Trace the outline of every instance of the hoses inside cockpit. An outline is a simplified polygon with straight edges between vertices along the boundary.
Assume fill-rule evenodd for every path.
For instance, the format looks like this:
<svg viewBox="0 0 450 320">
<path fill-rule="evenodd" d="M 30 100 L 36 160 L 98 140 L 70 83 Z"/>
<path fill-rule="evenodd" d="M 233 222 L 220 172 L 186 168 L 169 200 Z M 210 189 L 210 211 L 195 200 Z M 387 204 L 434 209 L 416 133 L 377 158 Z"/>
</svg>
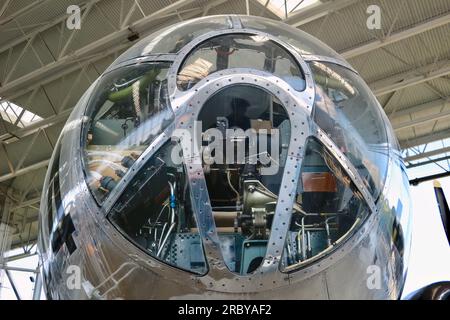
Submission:
<svg viewBox="0 0 450 320">
<path fill-rule="evenodd" d="M 175 191 L 176 189 L 176 182 L 175 175 L 170 173 L 166 174 L 174 179 L 174 181 L 173 183 L 169 181 L 168 182 L 170 189 L 170 195 L 169 200 L 171 211 L 171 223 L 173 224 L 175 221 L 175 217 L 176 199 Z"/>
<path fill-rule="evenodd" d="M 115 103 L 121 102 L 131 97 L 133 101 L 133 104 L 136 117 L 133 118 L 135 127 L 139 126 L 143 119 L 142 103 L 141 98 L 140 91 L 145 88 L 149 86 L 152 82 L 156 81 L 156 79 L 160 73 L 162 69 L 153 69 L 142 77 L 133 79 L 122 84 L 113 84 L 116 91 L 111 92 L 108 97 L 108 100 Z M 126 136 L 127 123 L 126 123 L 129 119 L 127 118 L 124 123 L 122 128 L 124 131 L 124 136 Z M 151 103 L 148 100 L 147 103 Z"/>
<path fill-rule="evenodd" d="M 171 177 L 175 181 L 171 182 L 169 179 L 168 181 L 170 192 L 169 198 L 170 226 L 166 234 L 164 235 L 166 224 L 164 225 L 159 242 L 158 246 L 158 250 L 156 256 L 160 257 L 162 251 L 174 229 L 176 225 L 175 216 L 176 218 L 176 207 L 177 203 L 176 198 L 176 179 L 175 175 L 171 173 L 167 173 L 167 176 Z"/>
</svg>

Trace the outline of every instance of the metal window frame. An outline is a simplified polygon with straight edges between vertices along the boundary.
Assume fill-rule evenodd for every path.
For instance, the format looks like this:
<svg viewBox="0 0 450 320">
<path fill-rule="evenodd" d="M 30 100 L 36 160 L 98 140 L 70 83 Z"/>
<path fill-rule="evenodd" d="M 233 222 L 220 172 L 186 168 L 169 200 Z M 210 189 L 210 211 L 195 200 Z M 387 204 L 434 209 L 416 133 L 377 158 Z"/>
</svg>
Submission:
<svg viewBox="0 0 450 320">
<path fill-rule="evenodd" d="M 148 147 L 137 161 L 132 174 L 125 177 L 104 203 L 101 210 L 105 218 L 108 213 L 133 176 L 156 151 L 171 137 L 174 130 L 178 128 L 188 128 L 193 122 L 206 101 L 217 92 L 230 85 L 249 85 L 258 87 L 272 94 L 279 99 L 287 112 L 291 123 L 298 124 L 291 127 L 291 136 L 286 167 L 297 169 L 292 172 L 284 171 L 281 187 L 291 192 L 281 192 L 277 202 L 275 217 L 264 260 L 254 273 L 247 275 L 239 275 L 229 270 L 225 265 L 220 248 L 220 244 L 215 227 L 202 167 L 198 165 L 199 155 L 185 158 L 184 164 L 193 197 L 192 201 L 203 245 L 209 272 L 197 279 L 202 285 L 213 291 L 236 292 L 260 291 L 287 284 L 291 281 L 299 281 L 325 269 L 333 258 L 335 261 L 344 256 L 366 235 L 370 228 L 365 226 L 376 223 L 378 210 L 374 200 L 364 184 L 356 169 L 334 143 L 310 118 L 314 102 L 315 84 L 307 60 L 331 62 L 354 71 L 349 65 L 339 60 L 326 57 L 302 57 L 293 47 L 269 34 L 247 28 L 237 28 L 210 32 L 196 38 L 174 55 L 158 55 L 142 56 L 109 68 L 108 72 L 127 65 L 149 62 L 173 62 L 168 73 L 168 83 L 170 103 L 175 115 L 175 121 Z M 279 266 L 292 211 L 303 155 L 303 146 L 308 137 L 316 137 L 342 166 L 364 198 L 371 212 L 366 220 L 359 224 L 360 229 L 353 228 L 349 231 L 354 235 L 350 241 L 344 241 L 335 252 L 327 253 L 323 263 L 298 264 L 281 271 Z M 301 92 L 295 91 L 288 83 L 272 74 L 263 71 L 245 68 L 223 70 L 211 74 L 186 91 L 181 91 L 177 88 L 176 79 L 179 69 L 186 58 L 198 44 L 211 38 L 226 34 L 247 34 L 265 36 L 287 50 L 295 59 L 304 73 L 307 88 Z M 146 254 L 136 260 L 151 259 L 151 264 L 163 267 L 168 265 Z M 189 271 L 175 267 L 171 270 L 180 277 L 185 277 Z M 161 60 L 162 56 L 168 60 Z"/>
</svg>

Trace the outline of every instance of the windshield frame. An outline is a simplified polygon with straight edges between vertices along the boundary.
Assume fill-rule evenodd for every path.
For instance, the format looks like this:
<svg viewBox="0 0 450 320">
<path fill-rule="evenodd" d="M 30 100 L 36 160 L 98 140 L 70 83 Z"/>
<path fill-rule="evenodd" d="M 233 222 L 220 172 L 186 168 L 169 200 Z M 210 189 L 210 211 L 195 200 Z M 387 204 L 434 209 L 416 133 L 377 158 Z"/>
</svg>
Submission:
<svg viewBox="0 0 450 320">
<path fill-rule="evenodd" d="M 276 97 L 281 101 L 283 106 L 287 103 L 301 109 L 292 109 L 296 115 L 302 114 L 302 120 L 298 123 L 305 123 L 303 140 L 310 136 L 316 136 L 330 151 L 354 180 L 356 185 L 361 191 L 371 210 L 369 217 L 362 226 L 361 232 L 356 232 L 351 242 L 357 242 L 367 235 L 368 229 L 363 227 L 370 221 L 374 221 L 377 210 L 371 195 L 366 191 L 356 171 L 345 157 L 328 137 L 310 120 L 315 94 L 315 85 L 306 57 L 300 56 L 290 45 L 279 40 L 268 34 L 249 29 L 232 29 L 224 31 L 214 31 L 197 38 L 189 43 L 176 55 L 167 55 L 169 61 L 161 61 L 159 55 L 142 57 L 131 59 L 119 65 L 111 67 L 108 72 L 112 71 L 127 65 L 150 62 L 167 62 L 172 63 L 167 75 L 170 105 L 175 115 L 175 120 L 144 152 L 135 166 L 137 172 L 151 156 L 171 137 L 174 130 L 180 126 L 181 121 L 187 119 L 182 117 L 189 109 L 191 105 L 196 108 L 202 104 L 194 97 L 201 96 L 203 100 L 209 98 L 213 93 L 212 89 L 207 95 L 208 88 L 213 88 L 215 83 L 223 80 L 223 87 L 229 84 L 226 77 L 233 77 L 236 81 L 263 88 L 268 84 Z M 176 76 L 184 59 L 196 45 L 214 36 L 234 33 L 243 33 L 266 36 L 290 52 L 298 63 L 305 76 L 306 84 L 306 90 L 297 92 L 281 79 L 270 74 L 252 69 L 232 69 L 212 74 L 202 80 L 202 84 L 185 92 L 177 91 Z M 264 271 L 265 277 L 260 276 L 261 283 L 250 284 L 255 290 L 263 290 L 265 286 L 273 287 L 276 280 L 277 286 L 285 284 L 286 272 L 281 272 L 278 258 L 282 252 L 271 251 L 267 250 L 265 258 L 257 272 Z M 211 229 L 206 229 L 201 234 L 202 242 L 204 247 L 208 271 L 208 277 L 199 280 L 207 285 L 211 277 L 217 280 L 223 279 L 223 258 L 214 249 L 215 243 L 214 234 Z M 132 176 L 130 172 L 130 176 L 121 183 L 108 198 L 101 209 L 102 215 L 106 216 L 123 191 Z M 329 258 L 348 254 L 351 249 L 346 243 L 342 243 L 338 251 L 325 256 Z M 325 262 L 318 267 L 310 264 L 289 270 L 289 273 L 300 270 L 313 268 L 314 274 L 327 266 Z M 229 272 L 228 277 L 244 280 L 250 280 L 253 275 L 239 275 Z M 237 292 L 241 290 L 240 283 L 237 283 L 227 287 L 226 291 Z M 279 228 L 289 222 L 290 213 L 277 222 Z M 81 131 L 81 139 L 82 148 L 84 147 L 84 126 Z M 293 160 L 301 160 L 301 152 L 294 155 Z M 301 277 L 309 275 L 309 271 L 296 274 Z M 352 69 L 338 61 L 338 65 L 350 70 Z M 292 199 L 286 196 L 284 200 L 292 203 Z M 253 83 L 254 78 L 260 79 L 257 84 Z M 332 58 L 323 57 L 324 61 L 328 61 Z M 289 205 L 282 208 L 289 210 Z M 186 168 L 189 163 L 183 164 Z M 284 246 L 285 236 L 282 241 Z M 185 269 L 179 272 L 187 272 Z M 294 179 L 297 184 L 298 179 Z"/>
<path fill-rule="evenodd" d="M 94 114 L 97 110 L 93 103 L 93 99 L 97 96 L 96 92 L 102 84 L 102 79 L 114 72 L 118 72 L 127 68 L 152 65 L 155 64 L 167 65 L 168 72 L 172 66 L 173 61 L 160 60 L 156 57 L 152 57 L 143 63 L 128 63 L 112 69 L 106 72 L 99 77 L 90 95 L 84 108 L 82 123 L 80 133 L 80 141 L 81 165 L 83 173 L 83 177 L 89 191 L 98 206 L 102 208 L 107 212 L 123 191 L 135 172 L 139 170 L 144 164 L 144 160 L 153 154 L 153 150 L 158 148 L 162 143 L 173 124 L 173 122 L 164 128 L 162 132 L 152 140 L 148 146 L 144 148 L 143 152 L 139 156 L 131 167 L 126 172 L 122 179 L 118 181 L 117 185 L 103 201 L 99 201 L 93 192 L 88 182 L 89 176 L 88 169 L 89 165 L 87 157 L 87 136 L 96 115 Z M 168 104 L 166 107 L 173 113 L 170 103 L 168 100 Z"/>
</svg>

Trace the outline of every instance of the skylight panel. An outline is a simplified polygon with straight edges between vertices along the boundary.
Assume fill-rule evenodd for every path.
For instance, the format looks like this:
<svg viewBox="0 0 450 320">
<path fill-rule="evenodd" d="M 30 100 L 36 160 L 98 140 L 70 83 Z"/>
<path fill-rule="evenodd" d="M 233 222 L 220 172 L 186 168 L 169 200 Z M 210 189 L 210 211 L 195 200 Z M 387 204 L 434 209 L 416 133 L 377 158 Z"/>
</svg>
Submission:
<svg viewBox="0 0 450 320">
<path fill-rule="evenodd" d="M 305 9 L 313 6 L 321 2 L 318 0 L 268 0 L 270 1 L 264 0 L 258 0 L 262 5 L 266 6 L 268 10 L 272 12 L 282 19 L 285 19 L 287 13 L 287 17 L 294 13 Z"/>
<path fill-rule="evenodd" d="M 9 101 L 0 102 L 0 115 L 3 120 L 12 124 L 20 128 L 26 127 L 33 123 L 38 121 L 43 120 L 43 118 Z"/>
</svg>

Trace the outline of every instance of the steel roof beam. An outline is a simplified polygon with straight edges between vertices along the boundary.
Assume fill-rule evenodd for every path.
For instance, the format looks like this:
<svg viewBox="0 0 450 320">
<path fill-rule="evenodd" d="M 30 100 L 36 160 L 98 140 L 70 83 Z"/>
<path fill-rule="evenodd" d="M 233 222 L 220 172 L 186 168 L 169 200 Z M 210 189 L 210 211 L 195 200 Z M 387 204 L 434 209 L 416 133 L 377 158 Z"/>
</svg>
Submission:
<svg viewBox="0 0 450 320">
<path fill-rule="evenodd" d="M 35 133 L 42 128 L 46 128 L 66 120 L 72 110 L 67 109 L 63 111 L 59 114 L 35 123 L 25 128 L 17 130 L 13 132 L 4 134 L 0 137 L 0 141 L 4 141 L 6 143 L 10 143 L 21 138 L 29 135 Z M 63 74 L 69 73 L 79 69 L 87 63 L 92 63 L 92 61 L 96 61 L 105 56 L 122 49 L 129 47 L 129 43 L 125 43 L 120 45 L 100 54 L 94 54 L 90 56 L 96 58 L 91 60 L 86 60 L 86 57 L 81 57 L 85 60 L 81 63 L 77 63 L 68 68 L 58 69 L 57 72 L 43 78 L 46 83 L 51 79 L 53 80 L 57 79 Z M 193 1 L 194 0 L 184 0 L 173 3 L 172 5 L 165 8 L 159 13 L 154 13 L 139 21 L 133 24 L 133 29 L 139 31 L 146 28 L 144 27 L 153 19 L 154 21 L 156 14 L 160 15 L 167 12 L 171 12 Z M 22 169 L 12 172 L 0 176 L 0 182 L 2 182 L 44 167 L 48 166 L 49 159 L 34 164 Z M 42 85 L 42 82 L 32 77 L 26 81 L 32 81 L 36 84 L 14 92 L 13 97 L 18 97 Z M 189 16 L 193 16 L 201 14 L 202 10 L 198 10 L 194 12 L 190 12 Z M 118 42 L 111 40 L 116 39 L 117 33 L 111 38 L 111 35 L 106 37 L 109 42 Z M 101 44 L 107 43 L 104 38 Z M 218 6 L 221 2 L 217 1 L 216 3 Z M 122 29 L 119 34 L 124 34 Z M 81 49 L 87 51 L 86 47 Z M 0 92 L 5 89 L 2 87 Z M 39 76 L 40 78 L 44 76 Z"/>
<path fill-rule="evenodd" d="M 22 208 L 29 207 L 31 206 L 31 207 L 35 209 L 36 208 L 32 206 L 34 205 L 40 203 L 41 198 L 40 196 L 29 200 L 26 200 L 19 204 L 13 207 L 10 211 L 15 211 Z"/>
<path fill-rule="evenodd" d="M 23 175 L 33 171 L 36 170 L 47 167 L 50 159 L 48 159 L 33 164 L 24 168 L 20 169 L 13 173 L 10 173 L 0 176 L 0 182 L 3 182 L 21 175 Z"/>
<path fill-rule="evenodd" d="M 12 0 L 6 0 L 0 9 L 0 17 L 2 16 L 7 9 L 9 5 Z"/>
<path fill-rule="evenodd" d="M 409 107 L 403 109 L 398 111 L 393 111 L 387 114 L 389 118 L 392 122 L 393 121 L 398 118 L 411 115 L 415 113 L 421 112 L 439 107 L 442 109 L 444 108 L 446 104 L 450 102 L 450 98 L 446 98 L 448 99 L 440 99 L 434 100 L 430 102 Z"/>
<path fill-rule="evenodd" d="M 450 118 L 450 110 L 447 110 L 449 111 L 429 115 L 423 117 L 419 117 L 413 120 L 397 124 L 393 124 L 394 131 L 398 131 L 404 129 L 410 128 L 415 126 L 422 125 L 427 123 Z"/>
<path fill-rule="evenodd" d="M 3 261 L 6 263 L 18 260 L 29 257 L 36 255 L 37 255 L 37 252 L 32 252 L 34 253 L 23 253 L 8 257 L 5 257 Z"/>
<path fill-rule="evenodd" d="M 2 264 L 0 264 L 0 269 L 7 271 L 12 271 L 27 272 L 36 273 L 39 272 L 35 269 L 25 268 L 10 266 Z"/>
<path fill-rule="evenodd" d="M 72 110 L 68 109 L 58 114 L 33 123 L 26 127 L 17 130 L 11 133 L 6 133 L 0 136 L 0 141 L 3 141 L 8 144 L 19 139 L 35 133 L 41 129 L 50 127 L 58 123 L 66 121 Z"/>
<path fill-rule="evenodd" d="M 64 14 L 49 21 L 43 26 L 39 28 L 35 28 L 32 32 L 27 33 L 7 43 L 3 44 L 0 48 L 0 53 L 5 51 L 23 42 L 28 41 L 33 37 L 53 27 L 66 20 L 68 16 L 65 12 Z M 80 10 L 83 11 L 92 4 L 95 4 L 103 0 L 91 0 L 84 5 L 80 5 Z"/>
<path fill-rule="evenodd" d="M 409 139 L 406 139 L 399 142 L 402 149 L 410 148 L 413 147 L 429 143 L 434 141 L 441 140 L 445 139 L 450 137 L 450 128 L 448 128 L 443 130 L 432 133 L 417 137 Z"/>
<path fill-rule="evenodd" d="M 388 45 L 417 35 L 422 33 L 447 24 L 450 23 L 450 14 L 445 14 L 408 28 L 390 35 L 385 38 L 378 40 L 372 41 L 351 49 L 345 50 L 340 53 L 345 59 L 349 59 L 370 52 Z"/>
<path fill-rule="evenodd" d="M 17 300 L 21 300 L 21 297 L 18 290 L 17 289 L 13 279 L 9 271 L 10 270 L 9 267 L 4 266 L 0 265 L 0 268 L 4 270 L 5 270 L 5 272 L 12 288 Z"/>
<path fill-rule="evenodd" d="M 296 27 L 300 26 L 321 18 L 331 13 L 332 12 L 337 11 L 354 4 L 358 2 L 358 0 L 330 0 L 330 1 L 318 3 L 305 10 L 301 10 L 289 16 L 284 22 Z"/>
<path fill-rule="evenodd" d="M 157 19 L 162 15 L 179 9 L 195 0 L 180 0 L 170 5 L 163 8 L 125 27 L 87 45 L 73 52 L 62 57 L 56 61 L 52 62 L 41 68 L 35 70 L 19 78 L 4 84 L 0 89 L 0 95 L 5 97 L 17 90 L 24 87 L 28 84 L 36 83 L 49 76 L 61 70 L 66 66 L 79 60 L 89 55 L 100 54 L 107 48 L 111 48 L 112 46 L 123 45 L 129 46 L 130 44 L 128 38 L 131 31 L 144 34 L 148 33 L 149 26 L 155 23 L 155 19 Z"/>
<path fill-rule="evenodd" d="M 385 79 L 374 82 L 369 85 L 375 95 L 380 96 L 403 89 L 450 74 L 450 60 L 444 60 L 423 67 L 394 75 Z"/>
<path fill-rule="evenodd" d="M 432 164 L 440 163 L 438 162 L 450 160 L 450 156 L 445 156 L 443 157 L 437 158 L 421 162 L 412 164 L 408 164 L 406 167 L 407 169 L 412 168 L 424 166 Z"/>
<path fill-rule="evenodd" d="M 10 15 L 5 17 L 0 20 L 0 26 L 5 24 L 26 13 L 31 9 L 39 5 L 46 0 L 37 0 L 35 1 L 30 3 L 24 7 L 18 10 Z M 6 11 L 6 7 L 2 9 L 5 11 Z"/>
<path fill-rule="evenodd" d="M 414 155 L 406 157 L 404 159 L 405 162 L 415 161 L 418 160 L 442 154 L 449 152 L 450 152 L 450 147 L 446 147 L 442 148 Z"/>
</svg>

